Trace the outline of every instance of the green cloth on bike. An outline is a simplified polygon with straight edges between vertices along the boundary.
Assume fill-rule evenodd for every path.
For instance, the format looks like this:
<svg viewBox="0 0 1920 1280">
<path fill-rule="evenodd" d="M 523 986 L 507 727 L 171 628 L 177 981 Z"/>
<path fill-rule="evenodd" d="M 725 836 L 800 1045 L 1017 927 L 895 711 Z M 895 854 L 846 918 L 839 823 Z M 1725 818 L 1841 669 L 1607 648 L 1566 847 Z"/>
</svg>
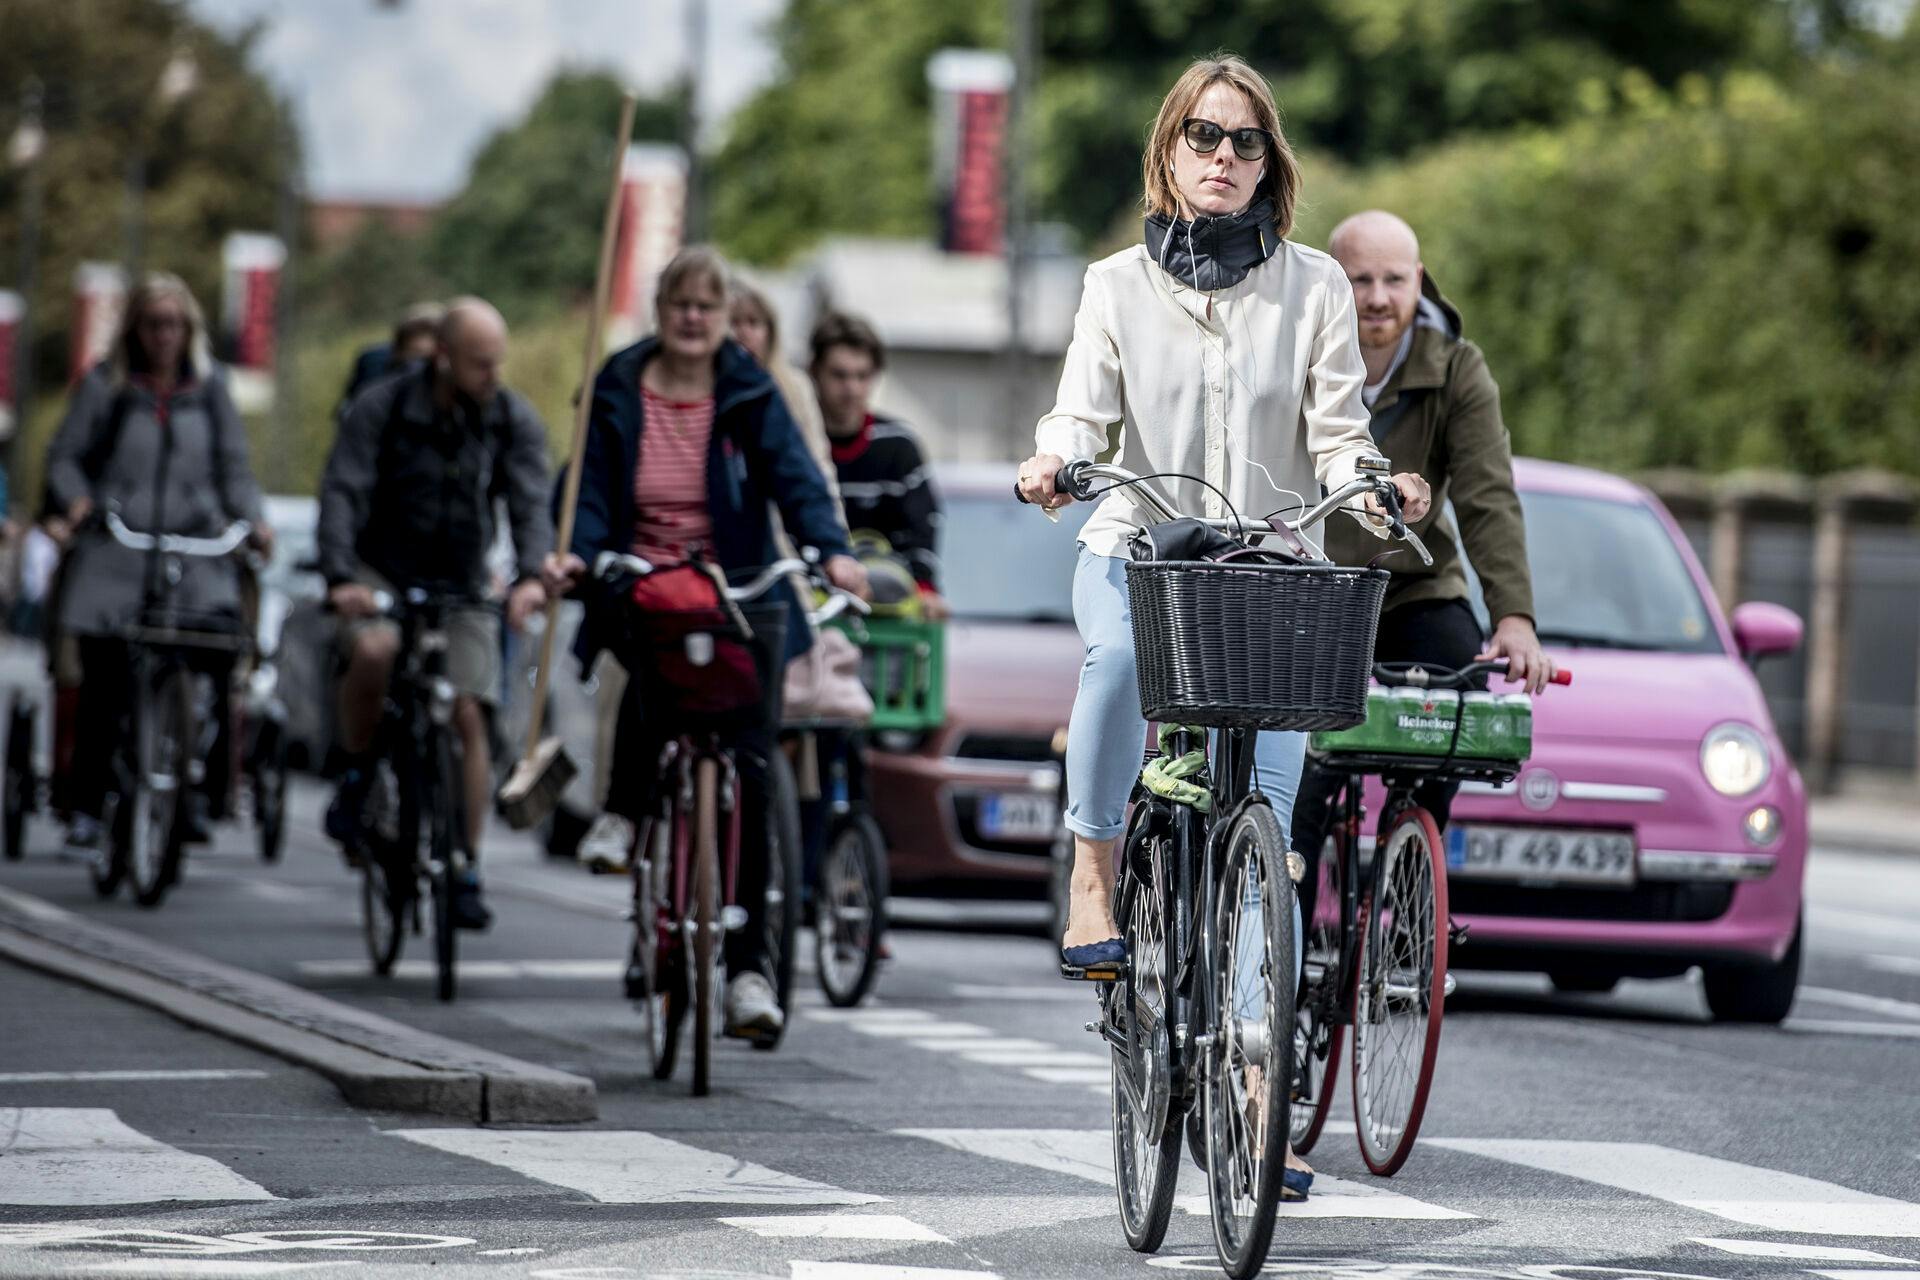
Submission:
<svg viewBox="0 0 1920 1280">
<path fill-rule="evenodd" d="M 1171 755 L 1174 734 L 1185 732 L 1201 742 L 1205 741 L 1205 729 L 1161 723 L 1158 730 L 1159 755 L 1147 763 L 1142 772 L 1141 781 L 1150 792 L 1172 802 L 1189 806 L 1204 814 L 1211 812 L 1213 797 L 1210 789 L 1190 780 L 1205 774 L 1207 759 L 1204 747 L 1196 747 L 1178 756 Z"/>
</svg>

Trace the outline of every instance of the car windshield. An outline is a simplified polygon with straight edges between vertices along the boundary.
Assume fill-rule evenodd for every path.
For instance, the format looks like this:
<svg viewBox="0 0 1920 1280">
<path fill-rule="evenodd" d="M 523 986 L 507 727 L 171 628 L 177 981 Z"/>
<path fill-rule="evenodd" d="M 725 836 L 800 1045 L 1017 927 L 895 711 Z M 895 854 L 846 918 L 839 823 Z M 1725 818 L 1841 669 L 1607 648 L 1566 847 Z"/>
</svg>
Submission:
<svg viewBox="0 0 1920 1280">
<path fill-rule="evenodd" d="M 982 621 L 1036 621 L 1068 623 L 1072 622 L 1072 587 L 1078 532 L 1097 504 L 1079 503 L 1063 507 L 1059 524 L 1050 524 L 1039 512 L 1015 505 L 1013 496 L 947 493 L 940 545 L 945 593 L 957 618 Z"/>
<path fill-rule="evenodd" d="M 1550 644 L 1655 651 L 1701 653 L 1721 652 L 1721 645 L 1706 606 L 1671 535 L 1652 510 L 1639 504 L 1522 490 L 1537 625 L 1542 640 Z"/>
</svg>

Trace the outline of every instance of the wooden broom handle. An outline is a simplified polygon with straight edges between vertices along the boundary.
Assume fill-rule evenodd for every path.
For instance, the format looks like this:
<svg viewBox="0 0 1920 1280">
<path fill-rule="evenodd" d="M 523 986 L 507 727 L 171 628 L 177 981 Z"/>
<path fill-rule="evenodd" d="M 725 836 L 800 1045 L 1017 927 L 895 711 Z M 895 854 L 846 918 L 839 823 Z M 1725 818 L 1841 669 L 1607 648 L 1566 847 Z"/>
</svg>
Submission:
<svg viewBox="0 0 1920 1280">
<path fill-rule="evenodd" d="M 563 557 L 570 549 L 592 403 L 592 383 L 600 357 L 602 325 L 610 291 L 613 258 L 620 211 L 626 157 L 630 142 L 637 98 L 630 92 L 623 98 L 612 167 L 612 176 L 604 217 L 594 294 L 589 317 L 570 456 L 561 504 L 554 550 Z M 531 760 L 542 738 L 544 715 L 551 675 L 560 599 L 556 597 L 548 605 L 524 758 Z"/>
</svg>

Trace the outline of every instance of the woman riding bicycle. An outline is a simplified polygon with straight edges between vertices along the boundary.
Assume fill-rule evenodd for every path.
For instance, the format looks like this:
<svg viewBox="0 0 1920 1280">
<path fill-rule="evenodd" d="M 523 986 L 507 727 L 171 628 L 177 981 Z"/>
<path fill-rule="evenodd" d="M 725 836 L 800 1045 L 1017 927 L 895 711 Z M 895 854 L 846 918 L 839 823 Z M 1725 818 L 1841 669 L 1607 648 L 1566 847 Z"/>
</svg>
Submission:
<svg viewBox="0 0 1920 1280">
<path fill-rule="evenodd" d="M 1143 164 L 1146 212 L 1144 242 L 1089 267 L 1054 410 L 1036 427 L 1037 453 L 1018 470 L 1023 497 L 1051 508 L 1072 500 L 1055 492 L 1055 476 L 1066 463 L 1107 453 L 1109 424 L 1121 423 L 1120 458 L 1139 473 L 1153 475 L 1177 508 L 1219 517 L 1293 511 L 1355 478 L 1357 460 L 1376 454 L 1361 396 L 1364 374 L 1350 285 L 1331 257 L 1288 241 L 1301 178 L 1266 81 L 1235 56 L 1193 62 L 1166 96 L 1149 137 Z M 1068 826 L 1075 844 L 1063 961 L 1082 968 L 1126 958 L 1111 911 L 1115 850 L 1144 743 L 1125 568 L 1127 539 L 1144 521 L 1124 488 L 1110 496 L 1082 528 L 1073 612 L 1087 650 L 1067 741 Z M 1304 757 L 1305 734 L 1263 731 L 1256 747 L 1257 783 L 1286 831 Z M 1409 521 L 1424 515 L 1430 494 L 1418 475 L 1394 476 Z"/>
<path fill-rule="evenodd" d="M 270 552 L 272 535 L 262 518 L 259 491 L 250 467 L 242 423 L 209 352 L 202 312 L 185 284 L 172 274 L 151 273 L 134 289 L 110 355 L 80 381 L 47 457 L 47 509 L 62 516 L 74 531 L 61 578 L 56 626 L 77 639 L 82 673 L 71 774 L 71 845 L 95 852 L 100 847 L 102 811 L 121 720 L 131 697 L 123 632 L 138 620 L 149 589 L 150 555 L 121 546 L 91 514 L 114 509 L 132 531 L 202 537 L 218 534 L 234 520 L 250 521 L 254 545 Z M 185 558 L 172 599 L 182 613 L 242 627 L 239 571 L 234 563 Z M 219 779 L 219 768 L 209 767 L 209 782 Z"/>
<path fill-rule="evenodd" d="M 731 273 L 723 258 L 711 249 L 693 246 L 676 255 L 662 273 L 657 292 L 658 333 L 610 357 L 596 378 L 576 521 L 570 549 L 547 560 L 549 587 L 572 590 L 602 552 L 631 553 L 661 567 L 701 557 L 731 571 L 759 568 L 778 559 L 771 510 L 775 506 L 793 541 L 819 550 L 828 579 L 845 590 L 864 593 L 866 576 L 849 552 L 838 510 L 773 379 L 728 332 Z M 777 1032 L 784 1020 L 764 968 L 766 943 L 763 918 L 768 861 L 767 774 L 774 725 L 764 716 L 730 736 L 742 782 L 741 833 L 735 900 L 747 911 L 746 924 L 726 934 L 727 1026 L 731 1033 Z M 622 713 L 607 807 L 632 820 L 647 810 L 633 780 L 647 777 L 661 741 L 678 730 L 661 716 L 649 720 L 640 698 L 647 673 L 635 671 Z M 622 632 L 621 603 L 588 588 L 588 616 L 575 651 L 584 668 Z M 768 595 L 787 613 L 784 645 L 773 672 L 812 643 L 800 602 L 783 582 Z"/>
</svg>

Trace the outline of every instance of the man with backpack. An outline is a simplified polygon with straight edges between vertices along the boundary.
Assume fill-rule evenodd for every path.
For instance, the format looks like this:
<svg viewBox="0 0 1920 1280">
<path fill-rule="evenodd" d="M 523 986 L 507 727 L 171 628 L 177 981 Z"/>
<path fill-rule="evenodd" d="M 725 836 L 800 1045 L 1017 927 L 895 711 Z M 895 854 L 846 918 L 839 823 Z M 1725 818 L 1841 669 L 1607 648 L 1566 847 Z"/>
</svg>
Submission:
<svg viewBox="0 0 1920 1280">
<path fill-rule="evenodd" d="M 539 566 L 552 547 L 547 430 L 528 402 L 499 381 L 507 350 L 507 325 L 495 309 L 476 297 L 449 303 L 432 360 L 368 388 L 347 412 L 322 480 L 318 532 L 320 568 L 329 586 L 328 605 L 342 617 L 346 668 L 339 689 L 339 743 L 348 760 L 326 820 L 327 833 L 352 851 L 360 842 L 360 817 L 373 774 L 370 753 L 399 647 L 398 629 L 377 615 L 376 592 L 418 588 L 471 601 L 445 619 L 447 675 L 458 695 L 454 720 L 463 748 L 468 847 L 477 853 L 492 788 L 487 723 L 483 709 L 500 685 L 499 617 L 489 595 L 488 553 L 494 541 L 496 502 L 504 502 L 513 540 L 515 575 L 506 603 L 506 621 L 515 631 L 547 601 Z M 479 930 L 490 923 L 475 869 L 468 867 L 454 897 L 456 925 Z"/>
</svg>

